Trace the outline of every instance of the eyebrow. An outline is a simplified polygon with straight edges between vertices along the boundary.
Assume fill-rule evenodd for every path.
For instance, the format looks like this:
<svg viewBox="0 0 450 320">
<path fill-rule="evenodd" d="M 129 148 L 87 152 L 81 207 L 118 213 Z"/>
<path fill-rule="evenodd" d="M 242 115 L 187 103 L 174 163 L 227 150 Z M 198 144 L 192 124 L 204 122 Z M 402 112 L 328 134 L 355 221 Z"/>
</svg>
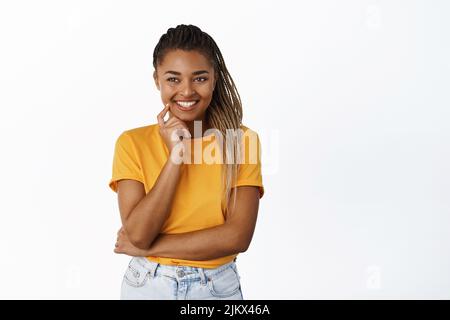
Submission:
<svg viewBox="0 0 450 320">
<path fill-rule="evenodd" d="M 204 70 L 198 70 L 200 71 L 196 71 L 191 74 L 194 75 L 198 75 L 206 73 L 210 73 L 208 71 Z M 181 75 L 181 73 L 176 71 L 172 71 L 171 70 L 167 71 L 163 74 L 168 74 L 168 73 L 176 75 Z"/>
</svg>

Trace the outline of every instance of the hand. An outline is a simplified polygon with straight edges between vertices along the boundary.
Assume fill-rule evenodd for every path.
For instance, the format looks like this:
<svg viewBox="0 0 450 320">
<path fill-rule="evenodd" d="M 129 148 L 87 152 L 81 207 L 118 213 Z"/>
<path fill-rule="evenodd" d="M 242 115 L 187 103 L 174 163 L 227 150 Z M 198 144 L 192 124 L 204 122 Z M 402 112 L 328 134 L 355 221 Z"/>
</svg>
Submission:
<svg viewBox="0 0 450 320">
<path fill-rule="evenodd" d="M 171 153 L 175 146 L 181 142 L 186 139 L 190 139 L 191 135 L 185 122 L 174 116 L 170 110 L 170 103 L 167 103 L 164 109 L 158 114 L 157 118 L 160 129 L 160 134 L 162 137 L 164 142 Z M 166 121 L 164 121 L 164 117 L 167 113 L 169 111 L 169 119 Z"/>
<path fill-rule="evenodd" d="M 117 240 L 115 246 L 114 252 L 118 254 L 124 254 L 132 256 L 141 256 L 143 257 L 148 256 L 147 251 L 136 247 L 131 243 L 126 233 L 125 228 L 121 227 L 118 232 L 117 235 Z"/>
</svg>

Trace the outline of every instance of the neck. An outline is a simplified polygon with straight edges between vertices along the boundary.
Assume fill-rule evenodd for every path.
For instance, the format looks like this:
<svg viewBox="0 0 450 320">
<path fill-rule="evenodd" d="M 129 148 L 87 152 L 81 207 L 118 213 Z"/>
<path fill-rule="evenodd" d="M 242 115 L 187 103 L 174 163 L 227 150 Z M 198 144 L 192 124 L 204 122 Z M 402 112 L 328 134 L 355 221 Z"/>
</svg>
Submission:
<svg viewBox="0 0 450 320">
<path fill-rule="evenodd" d="M 203 138 L 205 131 L 209 129 L 207 122 L 204 118 L 200 120 L 195 120 L 197 123 L 195 124 L 194 121 L 187 121 L 185 122 L 188 127 L 190 133 L 192 138 L 200 138 L 199 134 L 199 132 Z M 196 125 L 197 126 L 197 130 L 198 132 L 195 131 L 195 127 L 194 125 Z M 200 132 L 200 121 L 201 121 L 201 133 Z"/>
</svg>

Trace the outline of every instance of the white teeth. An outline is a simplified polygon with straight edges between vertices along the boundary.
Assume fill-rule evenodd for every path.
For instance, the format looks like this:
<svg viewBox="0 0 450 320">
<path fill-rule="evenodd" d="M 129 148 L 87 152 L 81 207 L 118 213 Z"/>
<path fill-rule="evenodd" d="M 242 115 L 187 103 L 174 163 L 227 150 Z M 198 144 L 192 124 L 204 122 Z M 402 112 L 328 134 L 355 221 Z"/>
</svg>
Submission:
<svg viewBox="0 0 450 320">
<path fill-rule="evenodd" d="M 191 101 L 187 102 L 177 101 L 177 102 L 180 106 L 188 108 L 189 107 L 190 107 L 196 103 L 196 101 Z"/>
</svg>

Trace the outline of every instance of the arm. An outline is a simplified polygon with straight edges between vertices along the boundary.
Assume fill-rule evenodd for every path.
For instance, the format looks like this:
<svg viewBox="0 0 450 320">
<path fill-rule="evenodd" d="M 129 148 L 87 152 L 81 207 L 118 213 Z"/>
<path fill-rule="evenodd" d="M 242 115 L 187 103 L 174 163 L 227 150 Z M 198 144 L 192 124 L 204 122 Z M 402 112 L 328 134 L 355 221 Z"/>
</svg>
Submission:
<svg viewBox="0 0 450 320">
<path fill-rule="evenodd" d="M 122 223 L 131 243 L 138 248 L 143 249 L 148 249 L 153 241 L 159 233 L 163 224 L 166 220 L 170 211 L 171 205 L 180 176 L 182 164 L 176 164 L 171 161 L 169 157 L 152 189 L 145 196 L 145 190 L 142 183 L 134 180 L 125 179 L 118 182 L 118 194 L 119 206 Z"/>
<path fill-rule="evenodd" d="M 164 108 L 157 116 L 160 134 L 169 151 L 169 156 L 153 187 L 147 195 L 145 195 L 145 189 L 142 183 L 133 180 L 127 179 L 118 182 L 118 188 L 119 206 L 122 223 L 130 242 L 139 249 L 148 249 L 159 233 L 170 212 L 176 188 L 178 184 L 182 168 L 183 162 L 181 158 L 185 155 L 189 155 L 188 142 L 190 134 L 185 123 L 173 115 L 170 111 L 170 103 L 167 103 Z M 164 121 L 164 117 L 169 111 L 169 120 Z"/>
<path fill-rule="evenodd" d="M 230 207 L 227 220 L 223 225 L 197 231 L 179 234 L 165 235 L 161 233 L 149 249 L 131 255 L 139 255 L 167 257 L 190 260 L 209 260 L 246 251 L 250 244 L 256 223 L 259 204 L 259 191 L 257 187 L 251 186 L 243 186 L 238 188 L 235 208 Z M 125 240 L 119 235 L 118 247 L 115 250 L 116 253 L 132 253 L 131 249 L 127 245 Z M 233 192 L 229 203 L 233 203 L 234 197 Z"/>
</svg>

